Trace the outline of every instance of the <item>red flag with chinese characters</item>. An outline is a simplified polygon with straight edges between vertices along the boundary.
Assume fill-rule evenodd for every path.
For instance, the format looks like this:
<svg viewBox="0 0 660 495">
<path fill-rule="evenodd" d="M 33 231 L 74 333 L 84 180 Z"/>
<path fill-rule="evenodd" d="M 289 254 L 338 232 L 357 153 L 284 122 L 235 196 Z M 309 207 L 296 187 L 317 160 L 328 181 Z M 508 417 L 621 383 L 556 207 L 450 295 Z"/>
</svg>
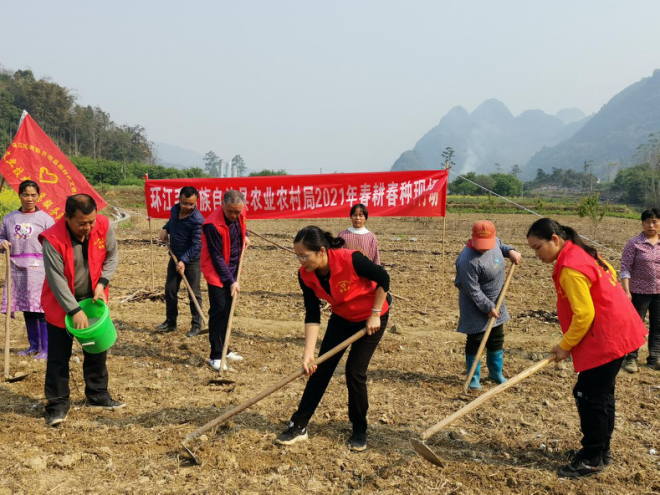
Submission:
<svg viewBox="0 0 660 495">
<path fill-rule="evenodd" d="M 67 197 L 79 193 L 84 193 L 94 198 L 100 211 L 108 204 L 93 188 L 85 178 L 28 114 L 26 114 L 12 143 L 5 153 L 0 161 L 0 173 L 13 188 L 16 192 L 21 182 L 25 180 L 32 180 L 40 185 L 40 194 L 37 206 L 57 220 L 63 216 Z"/>
</svg>

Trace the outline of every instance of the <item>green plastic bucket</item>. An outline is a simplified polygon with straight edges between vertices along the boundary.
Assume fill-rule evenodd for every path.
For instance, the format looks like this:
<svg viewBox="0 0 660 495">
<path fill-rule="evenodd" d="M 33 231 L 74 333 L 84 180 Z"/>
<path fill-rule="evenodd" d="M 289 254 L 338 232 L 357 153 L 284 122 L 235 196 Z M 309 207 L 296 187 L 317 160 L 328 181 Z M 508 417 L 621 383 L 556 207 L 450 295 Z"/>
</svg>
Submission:
<svg viewBox="0 0 660 495">
<path fill-rule="evenodd" d="M 115 328 L 110 318 L 108 308 L 100 298 L 95 304 L 92 299 L 84 299 L 78 303 L 82 310 L 86 315 L 91 324 L 90 326 L 84 329 L 75 329 L 72 316 L 66 315 L 65 320 L 67 330 L 79 341 L 85 351 L 89 353 L 95 354 L 103 352 L 107 350 L 115 343 L 117 336 Z"/>
</svg>

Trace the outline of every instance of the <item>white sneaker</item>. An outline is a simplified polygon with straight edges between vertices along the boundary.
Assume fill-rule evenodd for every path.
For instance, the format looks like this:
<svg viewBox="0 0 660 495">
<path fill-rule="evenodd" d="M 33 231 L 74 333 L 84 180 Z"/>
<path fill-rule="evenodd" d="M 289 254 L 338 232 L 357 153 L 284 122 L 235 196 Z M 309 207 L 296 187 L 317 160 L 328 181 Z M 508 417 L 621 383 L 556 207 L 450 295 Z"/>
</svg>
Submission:
<svg viewBox="0 0 660 495">
<path fill-rule="evenodd" d="M 243 361 L 244 358 L 235 352 L 231 351 L 233 352 L 228 353 L 226 357 L 226 360 L 231 361 Z"/>
<path fill-rule="evenodd" d="M 214 370 L 219 371 L 220 371 L 222 362 L 221 359 L 217 359 L 213 360 L 214 359 L 208 359 L 207 362 Z M 225 362 L 225 367 L 224 365 L 223 371 L 227 371 L 227 365 Z"/>
</svg>

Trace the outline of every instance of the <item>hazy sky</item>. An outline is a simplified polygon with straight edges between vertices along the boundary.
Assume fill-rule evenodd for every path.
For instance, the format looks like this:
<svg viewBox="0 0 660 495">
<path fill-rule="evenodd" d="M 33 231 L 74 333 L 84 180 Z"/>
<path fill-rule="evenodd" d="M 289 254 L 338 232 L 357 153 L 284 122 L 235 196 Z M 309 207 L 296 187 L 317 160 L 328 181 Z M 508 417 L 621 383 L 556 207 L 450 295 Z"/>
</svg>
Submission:
<svg viewBox="0 0 660 495">
<path fill-rule="evenodd" d="M 472 112 L 484 99 L 498 98 L 515 114 L 537 108 L 553 114 L 562 108 L 577 107 L 589 114 L 598 111 L 613 95 L 660 67 L 660 2 L 653 0 L 625 2 L 614 0 L 533 2 L 529 1 L 384 1 L 240 0 L 226 1 L 30 1 L 0 0 L 3 18 L 0 63 L 8 70 L 31 68 L 37 77 L 50 77 L 55 82 L 75 90 L 80 104 L 101 106 L 119 124 L 144 125 L 150 139 L 205 153 L 210 149 L 226 160 L 240 153 L 250 169 L 285 168 L 293 173 L 385 170 L 457 104 Z"/>
</svg>

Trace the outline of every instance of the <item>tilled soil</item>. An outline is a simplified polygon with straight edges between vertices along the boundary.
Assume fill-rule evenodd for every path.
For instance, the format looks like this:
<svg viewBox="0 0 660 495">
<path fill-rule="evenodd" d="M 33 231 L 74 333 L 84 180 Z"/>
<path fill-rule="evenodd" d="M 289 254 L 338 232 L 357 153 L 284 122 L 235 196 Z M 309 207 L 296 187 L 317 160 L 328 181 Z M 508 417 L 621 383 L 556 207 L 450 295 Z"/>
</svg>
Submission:
<svg viewBox="0 0 660 495">
<path fill-rule="evenodd" d="M 299 369 L 303 343 L 303 304 L 295 273 L 299 265 L 292 255 L 254 237 L 246 256 L 231 344 L 246 358 L 225 374 L 235 385 L 207 385 L 218 374 L 205 365 L 208 349 L 207 335 L 187 339 L 189 312 L 185 288 L 181 288 L 179 328 L 175 333 L 159 334 L 153 328 L 164 320 L 163 299 L 145 296 L 119 303 L 137 291 L 153 289 L 148 222 L 140 215 L 117 230 L 121 254 L 120 267 L 111 286 L 110 309 L 119 337 L 108 358 L 111 393 L 128 406 L 112 413 L 85 408 L 80 345 L 75 344 L 71 366 L 72 408 L 65 423 L 56 429 L 44 426 L 43 389 L 45 363 L 15 355 L 28 345 L 21 316 L 12 322 L 11 372 L 32 372 L 26 381 L 0 384 L 0 494 L 67 493 L 372 493 L 643 493 L 660 493 L 660 457 L 650 449 L 660 450 L 660 373 L 643 367 L 635 376 L 622 371 L 617 380 L 617 423 L 612 445 L 615 462 L 598 476 L 578 481 L 559 480 L 555 471 L 566 462 L 569 450 L 579 448 L 579 422 L 571 392 L 576 378 L 570 361 L 548 367 L 446 428 L 426 442 L 446 464 L 442 469 L 428 463 L 413 451 L 408 441 L 494 386 L 483 380 L 484 391 L 464 394 L 464 336 L 455 332 L 458 315 L 456 290 L 453 286 L 454 262 L 478 214 L 449 215 L 445 263 L 442 259 L 442 220 L 374 218 L 367 225 L 379 238 L 382 260 L 392 277 L 392 292 L 409 300 L 395 300 L 388 329 L 369 367 L 369 450 L 351 454 L 345 445 L 350 435 L 342 361 L 310 426 L 310 440 L 284 449 L 272 443 L 298 404 L 306 380 L 299 378 L 193 443 L 204 464 L 195 467 L 183 454 L 180 443 L 184 436 Z M 505 325 L 505 374 L 512 377 L 546 356 L 561 334 L 556 319 L 551 269 L 534 259 L 524 237 L 533 217 L 522 215 L 489 215 L 503 241 L 517 246 L 524 257 L 506 299 L 513 320 Z M 347 220 L 250 221 L 249 228 L 288 247 L 299 228 L 314 222 L 336 233 L 348 224 Z M 606 218 L 598 228 L 598 241 L 620 253 L 626 240 L 639 232 L 639 221 Z M 155 292 L 162 291 L 168 254 L 164 247 L 155 247 Z M 559 218 L 587 235 L 595 230 L 593 225 L 576 217 Z M 604 255 L 618 265 L 618 258 L 604 250 Z M 162 222 L 154 221 L 154 233 Z"/>
</svg>

